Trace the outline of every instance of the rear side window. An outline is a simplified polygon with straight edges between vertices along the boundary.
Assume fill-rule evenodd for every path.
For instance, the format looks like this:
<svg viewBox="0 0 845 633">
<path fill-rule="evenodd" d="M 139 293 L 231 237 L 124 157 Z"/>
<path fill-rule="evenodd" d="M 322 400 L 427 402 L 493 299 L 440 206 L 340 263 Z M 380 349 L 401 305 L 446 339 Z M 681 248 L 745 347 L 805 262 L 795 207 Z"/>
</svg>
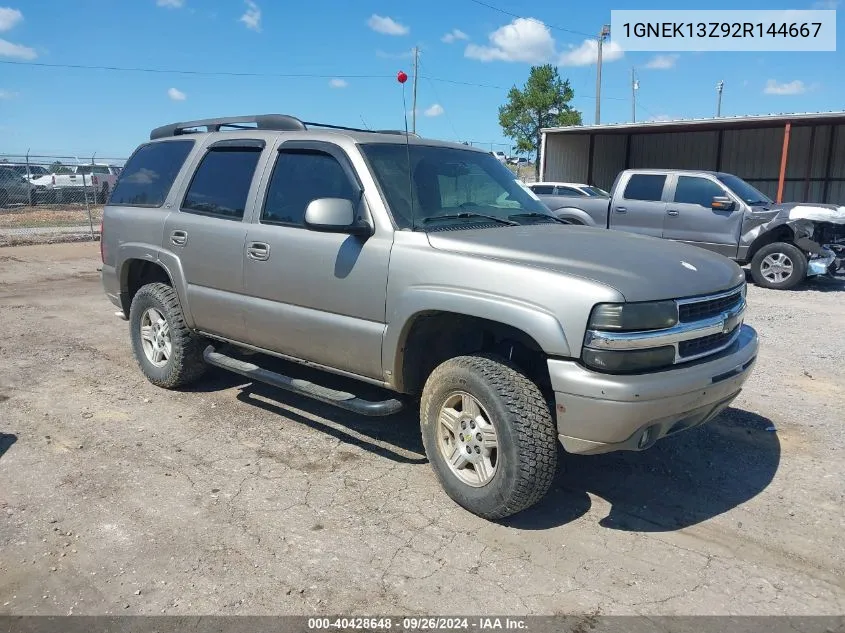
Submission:
<svg viewBox="0 0 845 633">
<path fill-rule="evenodd" d="M 625 199 L 631 200 L 652 201 L 660 201 L 666 179 L 666 175 L 656 174 L 635 174 L 631 176 L 623 195 Z"/>
<path fill-rule="evenodd" d="M 271 178 L 264 209 L 261 218 L 263 223 L 303 226 L 306 208 L 311 201 L 322 198 L 341 198 L 356 202 L 355 188 L 341 165 L 334 157 L 324 152 L 309 150 L 290 150 L 280 152 Z"/>
<path fill-rule="evenodd" d="M 582 197 L 582 194 L 578 191 L 574 189 L 567 187 L 557 187 L 557 195 L 564 196 Z"/>
<path fill-rule="evenodd" d="M 530 187 L 536 194 L 547 195 L 551 195 L 554 191 L 554 187 L 550 185 L 537 185 Z"/>
<path fill-rule="evenodd" d="M 722 187 L 706 178 L 683 176 L 679 176 L 674 197 L 674 201 L 678 203 L 696 204 L 705 207 L 710 208 L 714 197 L 726 195 Z"/>
<path fill-rule="evenodd" d="M 261 148 L 239 148 L 212 149 L 203 158 L 192 180 L 181 208 L 182 211 L 210 215 L 239 220 L 243 217 L 249 191 L 261 152 Z"/>
<path fill-rule="evenodd" d="M 193 139 L 152 143 L 140 147 L 127 162 L 110 197 L 110 205 L 158 207 L 163 204 L 172 185 L 194 144 Z"/>
</svg>

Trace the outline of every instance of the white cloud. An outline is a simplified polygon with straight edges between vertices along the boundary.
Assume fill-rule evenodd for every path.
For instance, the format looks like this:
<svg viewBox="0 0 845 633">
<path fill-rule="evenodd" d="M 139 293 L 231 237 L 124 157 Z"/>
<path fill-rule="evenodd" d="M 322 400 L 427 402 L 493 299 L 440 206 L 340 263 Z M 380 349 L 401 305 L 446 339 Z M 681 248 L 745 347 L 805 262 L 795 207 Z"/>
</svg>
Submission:
<svg viewBox="0 0 845 633">
<path fill-rule="evenodd" d="M 439 104 L 435 103 L 429 107 L 424 111 L 424 115 L 428 117 L 435 117 L 443 115 L 445 111 L 443 107 Z"/>
<path fill-rule="evenodd" d="M 494 61 L 500 61 L 538 63 L 549 61 L 555 56 L 555 42 L 548 27 L 540 21 L 526 18 L 517 18 L 509 24 L 499 28 L 489 35 L 490 46 L 483 46 L 469 43 L 465 51 L 465 56 L 485 62 Z"/>
<path fill-rule="evenodd" d="M 458 29 L 454 29 L 442 36 L 441 41 L 448 44 L 454 43 L 455 41 L 462 40 L 468 40 L 470 36 Z"/>
<path fill-rule="evenodd" d="M 0 57 L 6 57 L 17 58 L 27 60 L 31 60 L 36 59 L 38 55 L 34 49 L 32 48 L 10 42 L 0 38 Z"/>
<path fill-rule="evenodd" d="M 345 88 L 349 86 L 348 82 L 343 79 L 338 78 L 334 78 L 329 81 L 329 86 L 333 88 Z"/>
<path fill-rule="evenodd" d="M 0 89 L 0 100 L 10 100 L 16 98 L 19 93 Z"/>
<path fill-rule="evenodd" d="M 174 9 L 180 8 L 184 6 L 184 0 L 156 0 L 156 4 L 160 7 L 164 7 Z"/>
<path fill-rule="evenodd" d="M 23 20 L 23 15 L 19 10 L 5 7 L 0 7 L 0 32 L 4 32 L 10 30 Z"/>
<path fill-rule="evenodd" d="M 674 68 L 679 57 L 677 54 L 670 54 L 666 55 L 657 55 L 647 62 L 644 68 L 651 69 L 656 69 L 661 70 Z"/>
<path fill-rule="evenodd" d="M 586 66 L 596 64 L 598 56 L 598 42 L 594 39 L 586 39 L 577 47 L 572 47 L 560 57 L 559 64 L 565 66 Z M 603 63 L 611 62 L 623 58 L 624 52 L 617 43 L 611 41 L 603 44 L 602 55 Z"/>
<path fill-rule="evenodd" d="M 187 97 L 185 93 L 175 88 L 170 88 L 167 92 L 170 99 L 174 101 L 185 101 Z"/>
<path fill-rule="evenodd" d="M 373 14 L 367 21 L 368 26 L 373 30 L 379 33 L 390 35 L 399 36 L 408 34 L 410 30 L 407 26 L 401 24 L 389 17 Z"/>
<path fill-rule="evenodd" d="M 777 95 L 795 95 L 804 93 L 807 89 L 803 81 L 799 80 L 795 80 L 790 82 L 780 83 L 773 79 L 769 79 L 766 84 L 763 92 L 766 94 Z"/>
<path fill-rule="evenodd" d="M 255 2 L 251 0 L 245 0 L 247 7 L 246 11 L 239 19 L 248 29 L 261 32 L 261 21 L 262 15 L 261 10 Z"/>
</svg>

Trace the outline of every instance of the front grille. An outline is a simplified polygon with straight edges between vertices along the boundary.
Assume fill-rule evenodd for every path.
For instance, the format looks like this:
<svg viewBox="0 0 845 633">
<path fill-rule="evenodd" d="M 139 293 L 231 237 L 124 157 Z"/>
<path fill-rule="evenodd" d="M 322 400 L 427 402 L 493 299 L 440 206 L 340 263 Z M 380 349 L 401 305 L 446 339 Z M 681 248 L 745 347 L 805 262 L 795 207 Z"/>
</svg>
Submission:
<svg viewBox="0 0 845 633">
<path fill-rule="evenodd" d="M 727 333 L 722 333 L 714 334 L 695 339 L 680 342 L 678 345 L 678 354 L 680 358 L 688 358 L 708 353 L 717 350 L 725 345 L 735 333 L 739 325 Z"/>
<path fill-rule="evenodd" d="M 679 305 L 679 321 L 683 323 L 697 321 L 714 317 L 737 306 L 742 300 L 741 288 L 736 291 L 726 296 L 687 303 L 683 303 Z"/>
</svg>

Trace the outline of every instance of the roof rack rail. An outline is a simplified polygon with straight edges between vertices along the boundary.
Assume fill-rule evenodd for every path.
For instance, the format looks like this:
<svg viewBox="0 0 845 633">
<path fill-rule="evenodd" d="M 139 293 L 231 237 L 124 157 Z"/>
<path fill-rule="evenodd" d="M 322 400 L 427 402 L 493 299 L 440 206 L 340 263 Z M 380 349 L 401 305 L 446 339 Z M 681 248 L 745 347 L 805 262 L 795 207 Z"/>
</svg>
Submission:
<svg viewBox="0 0 845 633">
<path fill-rule="evenodd" d="M 263 114 L 207 119 L 175 123 L 155 128 L 150 134 L 151 140 L 190 133 L 194 128 L 204 128 L 208 132 L 220 131 L 223 126 L 236 129 L 254 129 L 244 124 L 255 124 L 255 129 L 281 131 L 301 131 L 307 129 L 305 124 L 296 117 L 280 114 Z"/>
<path fill-rule="evenodd" d="M 418 134 L 401 130 L 371 130 L 359 128 L 314 122 L 305 122 L 293 116 L 281 114 L 263 114 L 207 119 L 174 123 L 166 125 L 153 129 L 149 136 L 151 140 L 192 133 L 197 128 L 203 128 L 207 132 L 214 132 L 219 131 L 223 128 L 238 129 L 254 129 L 276 131 L 304 131 L 310 127 L 379 134 L 407 135 L 419 138 Z"/>
</svg>

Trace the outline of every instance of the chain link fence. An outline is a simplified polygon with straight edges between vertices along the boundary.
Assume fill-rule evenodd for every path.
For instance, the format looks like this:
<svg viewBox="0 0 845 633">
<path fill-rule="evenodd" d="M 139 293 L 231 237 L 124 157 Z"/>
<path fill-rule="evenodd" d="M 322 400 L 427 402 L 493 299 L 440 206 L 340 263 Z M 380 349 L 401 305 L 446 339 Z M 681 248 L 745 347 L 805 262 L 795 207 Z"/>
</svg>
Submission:
<svg viewBox="0 0 845 633">
<path fill-rule="evenodd" d="M 123 158 L 112 158 L 42 155 L 22 155 L 0 154 L 0 246 L 7 245 L 99 239 L 99 230 L 103 207 L 125 162 Z"/>
</svg>

